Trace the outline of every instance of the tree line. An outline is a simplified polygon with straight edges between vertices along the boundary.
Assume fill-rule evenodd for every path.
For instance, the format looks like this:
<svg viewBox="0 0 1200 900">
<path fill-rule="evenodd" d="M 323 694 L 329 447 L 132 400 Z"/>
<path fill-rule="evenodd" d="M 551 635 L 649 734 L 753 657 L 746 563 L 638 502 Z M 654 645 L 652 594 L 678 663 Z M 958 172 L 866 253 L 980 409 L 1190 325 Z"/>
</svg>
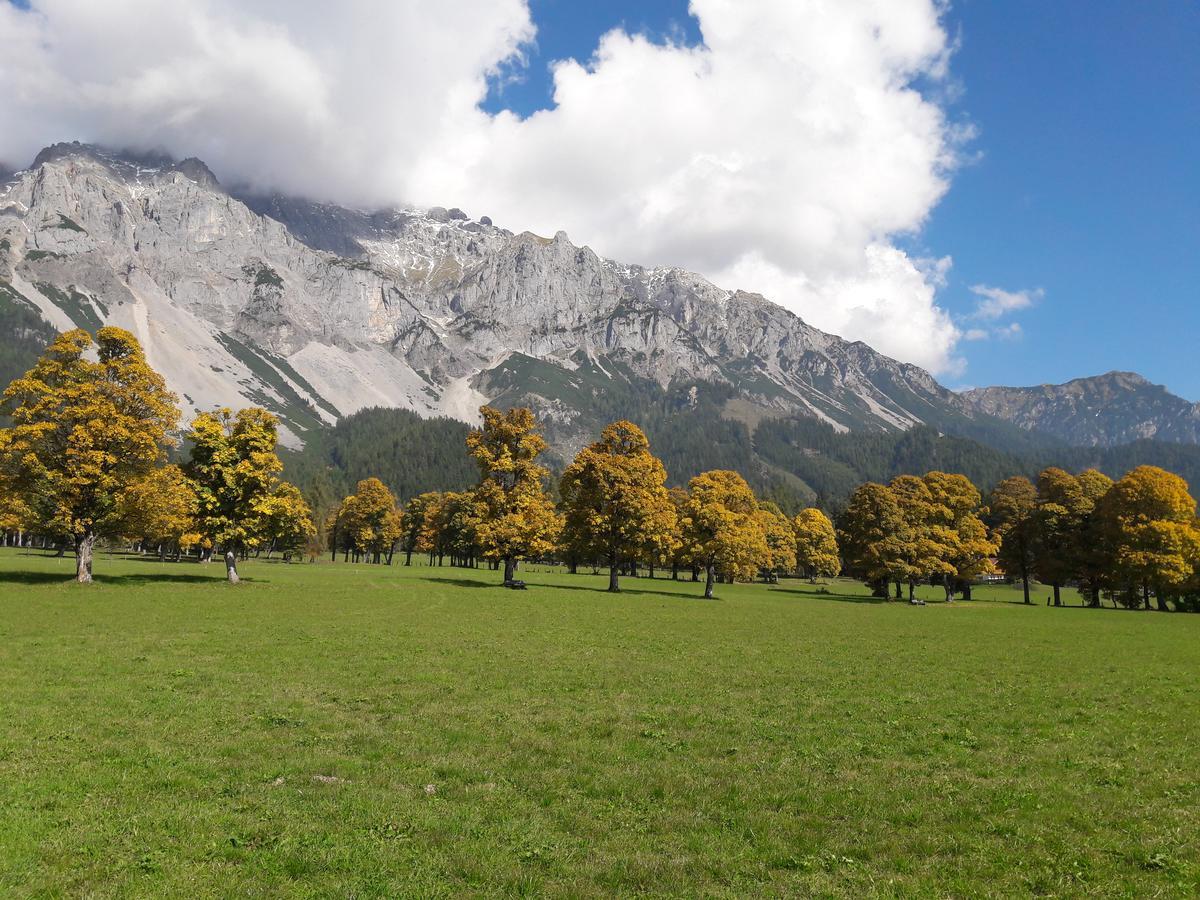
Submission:
<svg viewBox="0 0 1200 900">
<path fill-rule="evenodd" d="M 12 382 L 3 394 L 3 410 L 12 424 L 0 430 L 0 532 L 35 533 L 50 541 L 74 546 L 77 581 L 90 584 L 97 539 L 123 539 L 179 554 L 195 551 L 201 560 L 223 553 L 229 582 L 238 582 L 237 560 L 252 550 L 291 551 L 315 533 L 309 507 L 297 488 L 277 477 L 283 467 L 276 453 L 278 423 L 270 413 L 257 408 L 200 413 L 182 434 L 191 451 L 186 462 L 167 461 L 178 443 L 179 410 L 162 377 L 149 366 L 136 337 L 121 328 L 104 327 L 93 337 L 81 328 L 57 336 L 29 371 Z"/>
<path fill-rule="evenodd" d="M 1022 583 L 1027 604 L 1033 579 L 1050 586 L 1057 606 L 1064 586 L 1077 585 L 1089 603 L 1178 610 L 1200 610 L 1200 534 L 1194 501 L 1183 478 L 1152 466 L 1138 466 L 1116 481 L 1092 468 L 1077 474 L 1049 466 L 1033 481 L 1021 475 L 1002 479 L 985 498 L 968 476 L 938 471 L 857 485 L 835 522 L 814 506 L 789 517 L 776 503 L 758 498 L 741 474 L 725 468 L 699 472 L 683 487 L 667 488 L 667 470 L 637 424 L 614 421 L 553 480 L 542 460 L 548 446 L 531 410 L 481 408 L 481 426 L 465 431 L 466 458 L 475 466 L 474 482 L 458 490 L 417 493 L 403 503 L 377 476 L 364 479 L 338 502 L 326 497 L 315 523 L 309 499 L 281 477 L 275 417 L 259 408 L 200 413 L 183 432 L 188 459 L 170 462 L 179 420 L 177 404 L 131 334 L 112 327 L 60 334 L 25 375 L 13 381 L 2 397 L 11 426 L 0 430 L 0 532 L 33 532 L 74 547 L 78 581 L 91 581 L 94 543 L 101 538 L 123 539 L 179 556 L 224 554 L 229 581 L 237 582 L 237 560 L 252 552 L 319 555 L 383 564 L 427 553 L 431 563 L 470 566 L 489 563 L 514 587 L 521 562 L 534 560 L 607 569 L 609 591 L 620 591 L 622 577 L 659 570 L 704 580 L 704 596 L 712 597 L 715 583 L 798 574 L 813 579 L 843 574 L 864 580 L 878 596 L 914 599 L 918 584 L 940 584 L 948 600 L 970 597 L 972 584 L 997 572 Z"/>
</svg>

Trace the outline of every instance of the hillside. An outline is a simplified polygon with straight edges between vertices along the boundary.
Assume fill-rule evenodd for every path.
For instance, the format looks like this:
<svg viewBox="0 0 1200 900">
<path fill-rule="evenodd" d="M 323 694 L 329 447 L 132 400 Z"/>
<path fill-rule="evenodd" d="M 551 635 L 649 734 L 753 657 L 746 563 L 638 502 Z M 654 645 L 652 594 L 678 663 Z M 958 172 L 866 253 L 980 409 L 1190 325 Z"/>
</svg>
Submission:
<svg viewBox="0 0 1200 900">
<path fill-rule="evenodd" d="M 1150 439 L 1189 444 L 1200 444 L 1200 406 L 1172 394 L 1163 386 L 1153 384 L 1136 373 L 1114 371 L 1103 375 L 1072 380 L 1064 384 L 1027 387 L 988 387 L 965 392 L 964 396 L 986 413 L 1017 425 L 1024 429 L 1052 435 L 1071 445 L 1109 447 L 1142 439 Z"/>
</svg>

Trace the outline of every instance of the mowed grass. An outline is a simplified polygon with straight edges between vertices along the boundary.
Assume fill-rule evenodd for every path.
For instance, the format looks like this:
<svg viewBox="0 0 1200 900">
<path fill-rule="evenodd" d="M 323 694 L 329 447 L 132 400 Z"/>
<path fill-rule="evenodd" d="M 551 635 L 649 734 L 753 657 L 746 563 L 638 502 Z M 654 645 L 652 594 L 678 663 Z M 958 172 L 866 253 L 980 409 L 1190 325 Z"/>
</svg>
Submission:
<svg viewBox="0 0 1200 900">
<path fill-rule="evenodd" d="M 504 591 L 490 570 L 246 563 L 241 586 L 224 585 L 220 567 L 99 558 L 92 588 L 65 583 L 72 561 L 0 552 L 0 894 L 7 896 L 596 896 L 1187 895 L 1200 889 L 1200 617 L 1077 608 L 1023 607 L 1011 588 L 980 591 L 992 600 L 923 607 L 870 602 L 856 584 L 720 585 L 717 601 L 701 601 L 698 584 L 628 579 L 620 597 L 603 593 L 603 577 L 524 570 L 528 592 Z"/>
</svg>

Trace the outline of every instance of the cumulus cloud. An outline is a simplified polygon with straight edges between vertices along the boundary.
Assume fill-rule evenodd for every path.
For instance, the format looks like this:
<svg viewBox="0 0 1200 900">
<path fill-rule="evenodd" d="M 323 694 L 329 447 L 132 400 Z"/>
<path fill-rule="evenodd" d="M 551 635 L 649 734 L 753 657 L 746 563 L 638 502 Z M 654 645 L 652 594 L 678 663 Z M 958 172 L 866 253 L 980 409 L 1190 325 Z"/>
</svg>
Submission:
<svg viewBox="0 0 1200 900">
<path fill-rule="evenodd" d="M 526 0 L 457 0 L 453 3 L 290 0 L 198 0 L 184 5 L 138 0 L 35 0 L 27 13 L 0 2 L 0 159 L 27 161 L 44 143 L 75 138 L 204 157 L 222 178 L 360 205 L 399 203 L 456 205 L 516 229 L 552 233 L 561 228 L 602 253 L 625 261 L 692 268 L 724 286 L 760 291 L 818 325 L 945 374 L 962 368 L 954 348 L 963 335 L 936 300 L 949 263 L 913 259 L 895 245 L 899 237 L 917 232 L 947 189 L 963 135 L 923 84 L 945 84 L 950 48 L 937 0 L 691 0 L 704 42 L 694 47 L 615 31 L 602 37 L 592 58 L 554 63 L 554 106 L 527 118 L 481 111 L 489 80 L 518 64 L 536 33 Z"/>
</svg>

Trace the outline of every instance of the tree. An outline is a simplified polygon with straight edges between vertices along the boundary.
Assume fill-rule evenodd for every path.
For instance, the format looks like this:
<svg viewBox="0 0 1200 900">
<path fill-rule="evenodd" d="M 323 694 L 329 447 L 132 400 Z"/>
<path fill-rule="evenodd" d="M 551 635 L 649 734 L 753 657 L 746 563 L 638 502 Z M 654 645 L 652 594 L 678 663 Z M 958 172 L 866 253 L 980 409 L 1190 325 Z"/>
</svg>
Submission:
<svg viewBox="0 0 1200 900">
<path fill-rule="evenodd" d="M 179 413 L 162 377 L 149 367 L 136 337 L 121 328 L 105 327 L 98 330 L 95 341 L 81 328 L 60 334 L 28 372 L 4 391 L 4 409 L 11 413 L 12 425 L 0 440 L 0 470 L 6 483 L 39 527 L 74 539 L 77 582 L 91 583 L 93 550 L 96 537 L 121 535 L 130 506 L 121 501 L 127 490 L 163 461 Z M 94 363 L 85 356 L 94 345 L 97 353 Z"/>
<path fill-rule="evenodd" d="M 666 472 L 661 462 L 650 452 L 648 440 L 637 426 L 627 421 L 618 421 L 606 427 L 597 441 L 581 450 L 560 479 L 564 525 L 563 530 L 575 551 L 604 559 L 609 567 L 609 592 L 619 592 L 619 567 L 646 552 L 660 553 L 670 548 L 676 523 L 675 510 L 665 486 Z"/>
<path fill-rule="evenodd" d="M 1118 582 L 1140 588 L 1144 607 L 1150 609 L 1150 593 L 1154 592 L 1159 610 L 1167 610 L 1166 599 L 1186 584 L 1196 571 L 1196 562 L 1200 555 L 1200 535 L 1196 523 L 1196 503 L 1182 478 L 1152 466 L 1138 466 L 1116 482 L 1101 501 L 1100 514 L 1113 548 L 1113 568 Z"/>
<path fill-rule="evenodd" d="M 152 470 L 128 488 L 122 497 L 124 529 L 125 536 L 143 539 L 159 545 L 159 555 L 163 557 L 167 544 L 182 552 L 199 541 L 196 522 L 197 500 L 194 486 L 178 465 L 168 465 Z"/>
<path fill-rule="evenodd" d="M 937 576 L 953 576 L 954 568 L 950 560 L 954 553 L 954 535 L 952 529 L 942 524 L 938 506 L 926 480 L 917 476 L 901 475 L 891 480 L 889 487 L 896 499 L 905 523 L 900 546 L 901 575 L 908 585 L 910 602 L 914 602 L 916 582 Z"/>
<path fill-rule="evenodd" d="M 969 599 L 973 579 L 991 570 L 991 558 L 997 551 L 998 547 L 981 518 L 981 495 L 972 482 L 963 475 L 933 471 L 924 475 L 924 480 L 931 494 L 931 527 L 934 541 L 944 552 L 943 560 L 950 568 L 944 574 L 944 586 L 947 602 L 951 601 L 955 592 L 961 590 L 965 599 Z"/>
<path fill-rule="evenodd" d="M 779 574 L 795 571 L 797 563 L 797 548 L 796 535 L 791 521 L 774 502 L 761 501 L 756 514 L 763 531 L 768 550 L 768 554 L 763 568 L 767 581 L 776 581 Z"/>
<path fill-rule="evenodd" d="M 905 561 L 904 549 L 909 540 L 909 527 L 896 496 L 888 486 L 867 482 L 854 491 L 842 516 L 838 537 L 839 544 L 843 551 L 848 569 L 860 577 L 873 588 L 875 596 L 887 598 L 889 582 L 895 581 L 899 591 L 899 584 L 908 571 Z"/>
<path fill-rule="evenodd" d="M 272 492 L 265 500 L 262 507 L 263 527 L 263 538 L 268 544 L 268 558 L 276 549 L 286 554 L 296 550 L 309 538 L 314 536 L 317 530 L 312 519 L 312 511 L 298 488 L 288 482 L 278 482 Z"/>
<path fill-rule="evenodd" d="M 1034 566 L 1039 581 L 1052 586 L 1054 606 L 1061 606 L 1061 587 L 1076 573 L 1080 531 L 1084 515 L 1091 510 L 1092 504 L 1085 496 L 1077 478 L 1061 468 L 1049 467 L 1040 473 L 1037 480 L 1037 508 L 1036 517 L 1037 535 Z"/>
<path fill-rule="evenodd" d="M 390 563 L 392 550 L 403 533 L 402 518 L 394 495 L 377 477 L 358 481 L 355 493 L 345 498 L 338 512 L 337 522 L 343 541 L 356 552 L 369 555 L 374 563 L 380 563 L 385 552 Z"/>
<path fill-rule="evenodd" d="M 402 546 L 406 555 L 405 565 L 410 566 L 413 551 L 420 549 L 418 545 L 424 524 L 427 509 L 435 502 L 439 496 L 436 492 L 426 492 L 412 498 L 405 504 L 402 516 Z"/>
<path fill-rule="evenodd" d="M 465 442 L 480 471 L 480 481 L 475 490 L 475 500 L 479 509 L 478 542 L 484 556 L 504 562 L 504 582 L 512 582 L 518 560 L 544 555 L 553 550 L 561 527 L 552 503 L 544 492 L 543 483 L 548 471 L 536 461 L 547 446 L 529 409 L 517 408 L 504 412 L 485 405 L 480 411 L 483 421 L 481 428 L 470 431 Z"/>
<path fill-rule="evenodd" d="M 818 577 L 834 577 L 840 572 L 841 566 L 835 529 L 829 518 L 819 509 L 813 507 L 802 510 L 793 520 L 797 563 L 801 571 L 814 583 Z"/>
<path fill-rule="evenodd" d="M 1009 577 L 1019 577 L 1022 581 L 1025 604 L 1030 604 L 1030 579 L 1036 559 L 1037 543 L 1037 491 L 1028 478 L 1017 476 L 1004 479 L 995 486 L 989 498 L 989 516 L 1000 541 L 998 556 L 1001 566 Z"/>
<path fill-rule="evenodd" d="M 675 512 L 675 526 L 672 533 L 669 561 L 671 566 L 673 580 L 678 580 L 678 574 L 681 567 L 694 567 L 699 551 L 686 540 L 683 526 L 686 509 L 690 496 L 686 488 L 672 487 L 667 491 Z M 695 569 L 693 568 L 693 580 L 695 580 Z"/>
<path fill-rule="evenodd" d="M 1100 514 L 1100 503 L 1113 485 L 1113 480 L 1095 469 L 1087 469 L 1077 476 L 1078 483 L 1089 506 L 1078 526 L 1077 543 L 1074 554 L 1076 569 L 1075 576 L 1079 582 L 1080 589 L 1088 594 L 1090 607 L 1099 607 L 1102 589 L 1111 581 L 1113 555 Z"/>
<path fill-rule="evenodd" d="M 271 499 L 281 482 L 275 477 L 282 467 L 276 452 L 277 422 L 274 416 L 260 408 L 250 407 L 234 413 L 227 408 L 199 414 L 192 422 L 187 436 L 192 445 L 191 459 L 184 470 L 196 485 L 200 530 L 213 546 L 224 551 L 228 582 L 236 584 L 239 579 L 236 568 L 237 555 L 247 548 L 257 546 L 266 536 Z"/>
<path fill-rule="evenodd" d="M 706 575 L 704 598 L 712 599 L 715 576 L 718 570 L 730 580 L 753 577 L 762 566 L 770 561 L 770 553 L 758 512 L 757 500 L 744 479 L 736 471 L 716 470 L 699 474 L 689 482 L 689 498 L 684 510 L 683 540 L 690 548 L 696 562 L 704 568 Z"/>
</svg>

